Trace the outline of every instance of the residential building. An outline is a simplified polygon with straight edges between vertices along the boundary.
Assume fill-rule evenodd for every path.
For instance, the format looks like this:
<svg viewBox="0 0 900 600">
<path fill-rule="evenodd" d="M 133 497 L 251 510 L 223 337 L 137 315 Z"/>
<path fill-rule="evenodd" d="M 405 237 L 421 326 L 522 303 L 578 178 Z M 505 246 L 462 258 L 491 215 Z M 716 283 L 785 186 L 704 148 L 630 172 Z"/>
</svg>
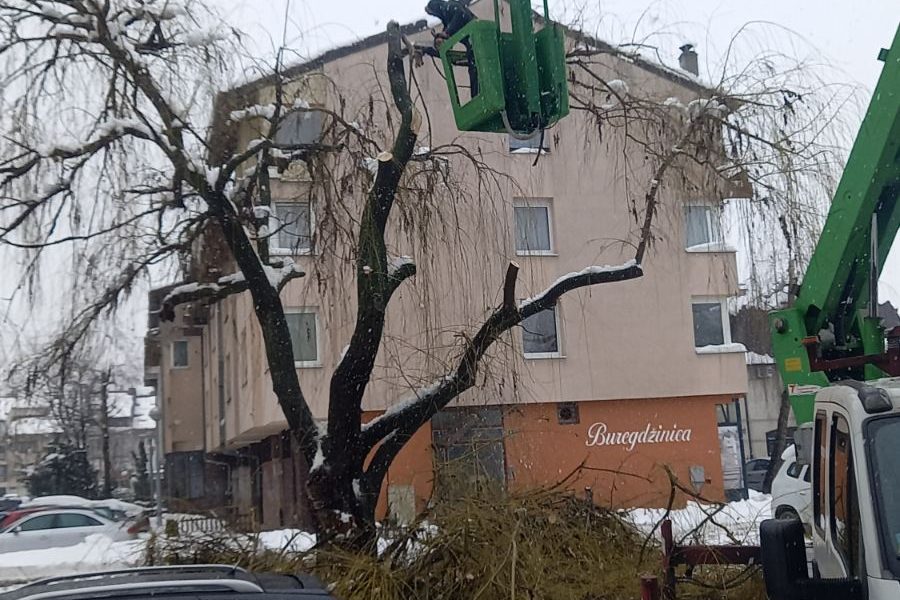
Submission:
<svg viewBox="0 0 900 600">
<path fill-rule="evenodd" d="M 389 470 L 378 513 L 404 519 L 427 506 L 435 490 L 457 475 L 517 489 L 561 483 L 580 494 L 590 492 L 597 501 L 622 506 L 665 504 L 671 486 L 666 470 L 710 499 L 725 497 L 716 410 L 744 396 L 748 385 L 742 345 L 731 343 L 726 300 L 738 293 L 735 251 L 724 244 L 717 220 L 724 191 L 701 186 L 661 190 L 657 241 L 643 262 L 644 278 L 570 292 L 554 308 L 529 319 L 493 348 L 478 383 L 416 434 Z M 401 286 L 387 311 L 386 333 L 364 404 L 367 420 L 441 375 L 458 337 L 475 331 L 497 299 L 508 260 L 520 264 L 518 292 L 523 299 L 537 293 L 561 275 L 592 265 L 621 264 L 634 255 L 627 245 L 610 240 L 635 239 L 623 164 L 649 182 L 642 153 L 622 158 L 615 144 L 596 138 L 597 124 L 584 112 L 574 111 L 541 139 L 517 140 L 501 134 L 460 134 L 455 127 L 442 75 L 427 64 L 416 71 L 416 91 L 428 112 L 429 132 L 422 145 L 461 144 L 501 177 L 489 193 L 463 159 L 447 157 L 447 170 L 464 189 L 459 204 L 447 207 L 440 194 L 399 199 L 388 237 L 392 253 L 414 257 L 419 272 Z M 305 468 L 284 434 L 286 423 L 272 392 L 261 337 L 249 295 L 243 293 L 207 307 L 183 306 L 172 323 L 150 328 L 148 372 L 159 378 L 170 494 L 178 486 L 209 486 L 179 492 L 252 509 L 266 527 L 306 521 L 303 495 Z M 316 419 L 326 416 L 329 379 L 354 326 L 354 272 L 334 220 L 359 213 L 359 192 L 348 190 L 337 199 L 309 195 L 314 172 L 273 173 L 275 252 L 292 255 L 308 274 L 282 291 L 300 382 Z M 384 103 L 386 42 L 380 34 L 286 70 L 298 99 L 353 115 Z M 611 52 L 598 60 L 610 74 L 661 99 L 675 98 L 684 104 L 711 94 L 692 77 Z M 212 145 L 223 154 L 256 138 L 252 128 L 228 122 L 229 111 L 270 101 L 274 93 L 265 78 L 224 94 L 218 101 Z M 190 276 L 207 282 L 235 268 L 212 233 L 199 244 Z M 405 28 L 412 42 L 432 42 L 423 22 Z M 298 123 L 296 136 L 315 135 L 322 121 Z M 486 17 L 490 2 L 473 3 L 475 13 Z M 151 311 L 167 291 L 151 291 Z M 177 476 L 176 464 L 190 465 Z"/>
</svg>

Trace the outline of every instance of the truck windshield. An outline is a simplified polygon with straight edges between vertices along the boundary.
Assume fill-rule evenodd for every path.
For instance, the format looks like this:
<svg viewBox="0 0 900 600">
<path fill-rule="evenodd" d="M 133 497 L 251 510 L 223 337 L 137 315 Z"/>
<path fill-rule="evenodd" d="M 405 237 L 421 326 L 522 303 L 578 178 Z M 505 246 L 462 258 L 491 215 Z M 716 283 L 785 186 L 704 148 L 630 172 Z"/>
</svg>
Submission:
<svg viewBox="0 0 900 600">
<path fill-rule="evenodd" d="M 874 499 L 878 517 L 877 524 L 880 529 L 882 546 L 884 550 L 886 564 L 896 577 L 900 578 L 900 463 L 897 459 L 900 454 L 900 415 L 870 420 L 867 426 L 867 436 L 869 440 L 869 459 L 870 474 L 874 492 Z"/>
</svg>

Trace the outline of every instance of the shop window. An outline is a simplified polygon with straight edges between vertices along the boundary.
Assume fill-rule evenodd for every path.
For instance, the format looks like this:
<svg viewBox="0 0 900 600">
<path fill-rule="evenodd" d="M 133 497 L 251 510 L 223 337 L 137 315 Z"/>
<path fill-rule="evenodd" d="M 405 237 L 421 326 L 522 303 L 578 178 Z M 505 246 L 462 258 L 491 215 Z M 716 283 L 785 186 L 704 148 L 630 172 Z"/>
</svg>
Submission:
<svg viewBox="0 0 900 600">
<path fill-rule="evenodd" d="M 580 421 L 578 404 L 575 402 L 563 402 L 557 404 L 557 416 L 559 424 L 564 425 L 579 424 Z"/>
<path fill-rule="evenodd" d="M 560 349 L 558 324 L 556 307 L 551 307 L 524 319 L 521 323 L 524 353 L 526 358 L 555 358 L 561 356 Z"/>
</svg>

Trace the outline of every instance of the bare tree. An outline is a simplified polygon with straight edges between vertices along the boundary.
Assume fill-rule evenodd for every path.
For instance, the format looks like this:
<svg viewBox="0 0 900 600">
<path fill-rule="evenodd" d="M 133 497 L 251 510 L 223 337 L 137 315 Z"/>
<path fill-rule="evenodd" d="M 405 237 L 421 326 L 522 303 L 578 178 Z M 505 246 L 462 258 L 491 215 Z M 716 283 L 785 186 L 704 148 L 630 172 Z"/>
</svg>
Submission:
<svg viewBox="0 0 900 600">
<path fill-rule="evenodd" d="M 201 91 L 215 76 L 210 65 L 224 65 L 236 50 L 234 44 L 205 28 L 214 21 L 199 1 L 162 2 L 79 0 L 0 1 L 0 19 L 4 32 L 0 55 L 10 57 L 2 81 L 10 92 L 0 168 L 0 242 L 22 250 L 29 265 L 55 245 L 74 247 L 81 290 L 75 313 L 36 365 L 64 365 L 108 310 L 115 307 L 150 268 L 169 260 L 188 262 L 199 243 L 220 244 L 234 272 L 176 287 L 163 303 L 162 318 L 171 318 L 177 305 L 190 302 L 214 303 L 237 293 L 249 293 L 263 339 L 273 389 L 293 437 L 309 465 L 308 500 L 325 539 L 342 532 L 353 544 L 373 539 L 375 505 L 389 466 L 415 433 L 452 400 L 475 385 L 491 346 L 525 319 L 555 305 L 562 295 L 579 288 L 642 277 L 642 263 L 655 239 L 660 189 L 697 184 L 710 177 L 727 186 L 744 177 L 747 158 L 721 143 L 722 128 L 751 138 L 756 132 L 739 124 L 747 99 L 710 95 L 688 106 L 640 95 L 601 70 L 612 50 L 587 40 L 570 53 L 573 107 L 592 114 L 598 128 L 585 136 L 615 136 L 624 147 L 640 148 L 645 164 L 622 166 L 637 192 L 625 198 L 635 222 L 633 235 L 623 231 L 622 245 L 633 248 L 633 259 L 615 267 L 590 266 L 561 277 L 527 301 L 517 302 L 518 265 L 510 263 L 499 287 L 501 299 L 474 331 L 464 332 L 431 382 L 363 425 L 362 402 L 384 340 L 386 310 L 399 287 L 417 272 L 413 259 L 389 257 L 386 236 L 399 198 L 406 194 L 435 201 L 436 188 L 449 194 L 447 167 L 451 159 L 463 164 L 483 182 L 499 177 L 464 146 L 454 143 L 420 152 L 416 145 L 428 116 L 410 95 L 415 73 L 403 61 L 410 47 L 394 21 L 387 27 L 387 86 L 382 104 L 369 103 L 379 127 L 359 127 L 338 108 L 312 107 L 287 92 L 289 77 L 278 65 L 267 77 L 276 94 L 272 103 L 231 106 L 221 100 L 215 110 L 228 114 L 233 139 L 242 120 L 252 117 L 260 123 L 259 137 L 242 147 L 218 142 L 201 127 L 202 101 L 186 106 L 182 98 L 205 99 Z M 295 369 L 291 338 L 280 294 L 287 284 L 305 274 L 291 259 L 269 253 L 270 166 L 286 167 L 306 163 L 323 198 L 354 196 L 353 189 L 366 189 L 360 212 L 335 225 L 354 266 L 357 318 L 346 350 L 331 376 L 327 422 L 317 425 Z M 292 114 L 322 113 L 325 133 L 313 144 L 281 143 L 276 132 Z M 51 123 L 70 118 L 65 142 L 51 133 Z M 88 201 L 98 206 L 89 218 L 83 212 Z M 327 219 L 344 209 L 335 203 L 326 214 Z M 485 193 L 479 182 L 470 193 Z M 435 203 L 441 211 L 453 203 Z"/>
</svg>

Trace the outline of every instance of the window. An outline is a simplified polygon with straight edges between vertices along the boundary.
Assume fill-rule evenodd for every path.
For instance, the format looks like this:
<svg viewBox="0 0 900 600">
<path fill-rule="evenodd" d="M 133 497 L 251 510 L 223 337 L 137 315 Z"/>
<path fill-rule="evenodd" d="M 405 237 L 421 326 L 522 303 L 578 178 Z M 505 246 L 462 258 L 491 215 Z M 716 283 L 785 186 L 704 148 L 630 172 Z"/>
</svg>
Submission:
<svg viewBox="0 0 900 600">
<path fill-rule="evenodd" d="M 843 560 L 847 576 L 852 577 L 858 575 L 860 566 L 859 513 L 849 426 L 845 418 L 840 415 L 833 415 L 830 450 L 829 477 L 831 481 L 829 502 L 831 535 Z"/>
<path fill-rule="evenodd" d="M 708 244 L 722 243 L 722 238 L 720 224 L 721 213 L 719 207 L 711 204 L 703 204 L 701 205 L 688 205 L 684 207 L 685 213 L 686 244 L 687 248 Z"/>
<path fill-rule="evenodd" d="M 292 311 L 286 311 L 285 315 L 292 340 L 292 347 L 295 364 L 299 366 L 319 366 L 318 331 L 318 318 L 316 313 L 310 310 L 299 309 Z"/>
<path fill-rule="evenodd" d="M 276 144 L 289 146 L 294 145 L 313 144 L 319 142 L 322 132 L 324 114 L 319 111 L 299 111 L 288 114 L 281 122 L 276 132 L 274 140 Z"/>
<path fill-rule="evenodd" d="M 881 533 L 882 553 L 885 559 L 885 563 L 896 577 L 900 572 L 900 463 L 897 459 L 900 454 L 900 418 L 895 414 L 890 416 L 868 420 L 865 426 L 866 439 L 871 441 L 869 456 L 869 478 L 872 487 L 875 507 L 877 511 L 874 520 Z"/>
<path fill-rule="evenodd" d="M 827 491 L 827 483 L 824 478 L 826 467 L 827 456 L 825 444 L 826 442 L 825 430 L 827 422 L 825 413 L 821 411 L 816 414 L 814 429 L 814 456 L 813 461 L 814 479 L 818 484 L 813 491 L 813 497 L 814 525 L 824 534 L 825 520 L 822 508 L 822 500 L 826 497 Z"/>
<path fill-rule="evenodd" d="M 543 145 L 541 142 L 542 132 L 538 131 L 533 135 L 525 139 L 521 139 L 508 135 L 509 150 L 513 153 L 534 154 L 541 150 L 545 153 L 549 150 L 550 135 L 543 131 Z"/>
<path fill-rule="evenodd" d="M 275 202 L 272 207 L 273 215 L 269 225 L 270 235 L 270 244 L 272 252 L 278 254 L 309 254 L 312 249 L 312 214 L 309 200 L 296 202 Z"/>
<path fill-rule="evenodd" d="M 523 333 L 523 345 L 524 353 L 527 358 L 553 358 L 561 356 L 558 332 L 557 312 L 554 306 L 535 314 L 522 321 L 521 325 Z"/>
<path fill-rule="evenodd" d="M 67 514 L 61 514 L 57 515 L 57 520 L 55 526 L 57 528 L 86 527 L 101 526 L 102 524 L 97 520 L 86 515 L 71 513 Z"/>
<path fill-rule="evenodd" d="M 692 312 L 695 347 L 700 348 L 707 346 L 721 345 L 730 343 L 730 327 L 724 298 L 693 298 L 692 303 Z"/>
<path fill-rule="evenodd" d="M 798 462 L 792 462 L 789 466 L 786 472 L 787 475 L 795 479 L 799 478 L 802 470 L 802 468 Z"/>
<path fill-rule="evenodd" d="M 21 531 L 33 531 L 49 529 L 53 528 L 55 519 L 57 515 L 53 514 L 46 515 L 42 515 L 36 516 L 21 523 L 18 528 Z"/>
<path fill-rule="evenodd" d="M 185 368 L 189 366 L 188 340 L 177 340 L 172 342 L 172 368 Z"/>
<path fill-rule="evenodd" d="M 515 247 L 517 255 L 553 255 L 553 246 L 550 205 L 547 200 L 521 200 L 514 203 L 515 231 Z"/>
</svg>

